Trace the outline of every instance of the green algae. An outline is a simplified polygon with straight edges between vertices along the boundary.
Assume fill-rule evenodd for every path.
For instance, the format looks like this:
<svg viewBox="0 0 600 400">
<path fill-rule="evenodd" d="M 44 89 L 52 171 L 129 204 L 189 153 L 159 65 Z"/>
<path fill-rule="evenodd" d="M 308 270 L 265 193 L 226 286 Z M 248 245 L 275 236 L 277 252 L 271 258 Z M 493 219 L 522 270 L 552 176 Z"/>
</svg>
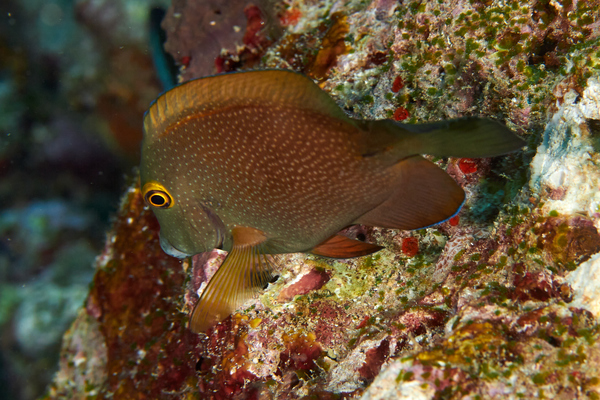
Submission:
<svg viewBox="0 0 600 400">
<path fill-rule="evenodd" d="M 517 7 L 509 3 L 491 6 L 484 4 L 462 13 L 453 18 L 444 5 L 431 2 L 412 2 L 398 7 L 397 12 L 402 38 L 412 51 L 399 53 L 396 65 L 411 75 L 411 91 L 419 97 L 425 97 L 427 111 L 439 113 L 452 107 L 455 97 L 448 96 L 455 91 L 448 89 L 446 85 L 454 85 L 458 82 L 447 77 L 458 75 L 459 81 L 474 81 L 472 71 L 491 71 L 485 78 L 503 93 L 493 100 L 501 103 L 510 100 L 522 109 L 531 109 L 530 116 L 542 118 L 542 110 L 551 103 L 551 89 L 568 75 L 575 75 L 581 87 L 599 64 L 596 55 L 598 38 L 590 38 L 590 25 L 596 22 L 597 16 L 591 7 L 580 2 L 559 12 L 545 2 L 527 3 Z M 417 20 L 426 21 L 433 26 L 442 23 L 448 26 L 453 46 L 448 47 L 441 33 L 434 29 L 428 30 L 419 38 L 420 29 L 415 25 Z M 479 92 L 478 105 L 493 108 L 493 102 L 486 99 L 488 88 Z M 431 66 L 444 65 L 446 77 L 431 76 Z M 537 19 L 532 18 L 531 9 L 535 10 Z M 529 33 L 524 27 L 534 27 Z M 405 18 L 408 13 L 414 15 L 409 19 Z M 420 116 L 425 114 L 422 109 Z"/>
</svg>

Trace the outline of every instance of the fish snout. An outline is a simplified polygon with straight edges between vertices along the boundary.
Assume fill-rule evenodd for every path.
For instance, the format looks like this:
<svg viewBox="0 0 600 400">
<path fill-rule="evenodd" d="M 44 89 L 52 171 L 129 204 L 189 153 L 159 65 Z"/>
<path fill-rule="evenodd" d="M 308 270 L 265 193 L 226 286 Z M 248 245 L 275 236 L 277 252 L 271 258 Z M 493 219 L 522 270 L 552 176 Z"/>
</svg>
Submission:
<svg viewBox="0 0 600 400">
<path fill-rule="evenodd" d="M 161 247 L 164 252 L 171 256 L 182 259 L 187 257 L 191 255 L 184 252 L 176 248 L 161 234 L 159 234 Z"/>
</svg>

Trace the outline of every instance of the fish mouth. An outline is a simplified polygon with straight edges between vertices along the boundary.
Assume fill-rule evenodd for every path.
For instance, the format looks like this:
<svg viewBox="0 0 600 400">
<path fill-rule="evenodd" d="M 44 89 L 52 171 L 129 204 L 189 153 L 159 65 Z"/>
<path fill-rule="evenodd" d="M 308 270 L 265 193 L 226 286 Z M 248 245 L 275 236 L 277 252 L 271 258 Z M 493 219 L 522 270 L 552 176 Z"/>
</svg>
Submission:
<svg viewBox="0 0 600 400">
<path fill-rule="evenodd" d="M 167 254 L 174 257 L 181 259 L 182 259 L 187 257 L 191 255 L 181 251 L 173 246 L 163 235 L 159 234 L 161 249 Z"/>
</svg>

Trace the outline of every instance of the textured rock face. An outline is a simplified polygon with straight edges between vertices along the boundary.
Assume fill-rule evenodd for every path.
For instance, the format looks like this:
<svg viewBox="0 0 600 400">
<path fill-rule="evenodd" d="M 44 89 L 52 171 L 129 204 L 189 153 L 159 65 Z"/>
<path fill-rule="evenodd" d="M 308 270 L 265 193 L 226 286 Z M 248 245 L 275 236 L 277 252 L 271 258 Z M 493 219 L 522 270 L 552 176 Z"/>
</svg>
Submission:
<svg viewBox="0 0 600 400">
<path fill-rule="evenodd" d="M 330 260 L 303 254 L 281 256 L 277 280 L 205 336 L 194 335 L 184 327 L 201 285 L 209 279 L 225 255 L 217 251 L 181 263 L 160 251 L 157 222 L 142 201 L 136 184 L 127 193 L 103 254 L 97 260 L 97 274 L 85 307 L 65 340 L 60 371 L 49 398 L 212 398 L 216 399 L 361 398 L 367 399 L 498 398 L 599 398 L 600 355 L 597 287 L 600 220 L 598 130 L 600 85 L 598 81 L 598 3 L 518 2 L 503 4 L 472 2 L 380 2 L 331 2 L 289 1 L 278 12 L 285 29 L 282 38 L 263 48 L 259 66 L 293 68 L 316 78 L 352 115 L 365 118 L 401 116 L 411 123 L 477 113 L 503 120 L 529 140 L 528 150 L 507 157 L 482 160 L 434 160 L 462 185 L 470 198 L 460 216 L 433 228 L 410 232 L 353 226 L 345 234 L 386 247 L 372 256 L 349 260 Z M 193 7 L 196 2 L 190 0 L 175 6 Z"/>
</svg>

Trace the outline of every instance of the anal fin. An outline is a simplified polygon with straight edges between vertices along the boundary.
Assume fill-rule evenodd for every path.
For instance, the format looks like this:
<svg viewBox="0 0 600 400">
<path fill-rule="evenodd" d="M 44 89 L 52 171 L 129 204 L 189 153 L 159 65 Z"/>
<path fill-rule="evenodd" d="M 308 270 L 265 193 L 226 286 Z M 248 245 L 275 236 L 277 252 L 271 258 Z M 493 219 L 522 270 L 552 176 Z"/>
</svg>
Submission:
<svg viewBox="0 0 600 400">
<path fill-rule="evenodd" d="M 401 161 L 392 168 L 398 168 L 398 177 L 394 183 L 395 188 L 384 202 L 357 219 L 354 223 L 372 226 L 407 230 L 423 228 L 445 221 L 457 213 L 465 200 L 465 194 L 463 190 L 445 171 L 421 156 L 413 156 Z"/>
<path fill-rule="evenodd" d="M 259 230 L 247 227 L 237 227 L 232 230 L 233 240 L 233 247 L 222 264 L 212 278 L 205 289 L 192 312 L 189 323 L 189 328 L 196 333 L 206 332 L 210 327 L 226 318 L 242 304 L 254 295 L 271 280 L 272 265 L 270 259 L 261 249 L 262 245 L 266 240 L 266 236 Z"/>
<path fill-rule="evenodd" d="M 367 255 L 373 253 L 382 249 L 384 247 L 356 240 L 340 235 L 335 235 L 313 248 L 310 253 L 321 256 L 333 258 L 349 258 Z"/>
</svg>

